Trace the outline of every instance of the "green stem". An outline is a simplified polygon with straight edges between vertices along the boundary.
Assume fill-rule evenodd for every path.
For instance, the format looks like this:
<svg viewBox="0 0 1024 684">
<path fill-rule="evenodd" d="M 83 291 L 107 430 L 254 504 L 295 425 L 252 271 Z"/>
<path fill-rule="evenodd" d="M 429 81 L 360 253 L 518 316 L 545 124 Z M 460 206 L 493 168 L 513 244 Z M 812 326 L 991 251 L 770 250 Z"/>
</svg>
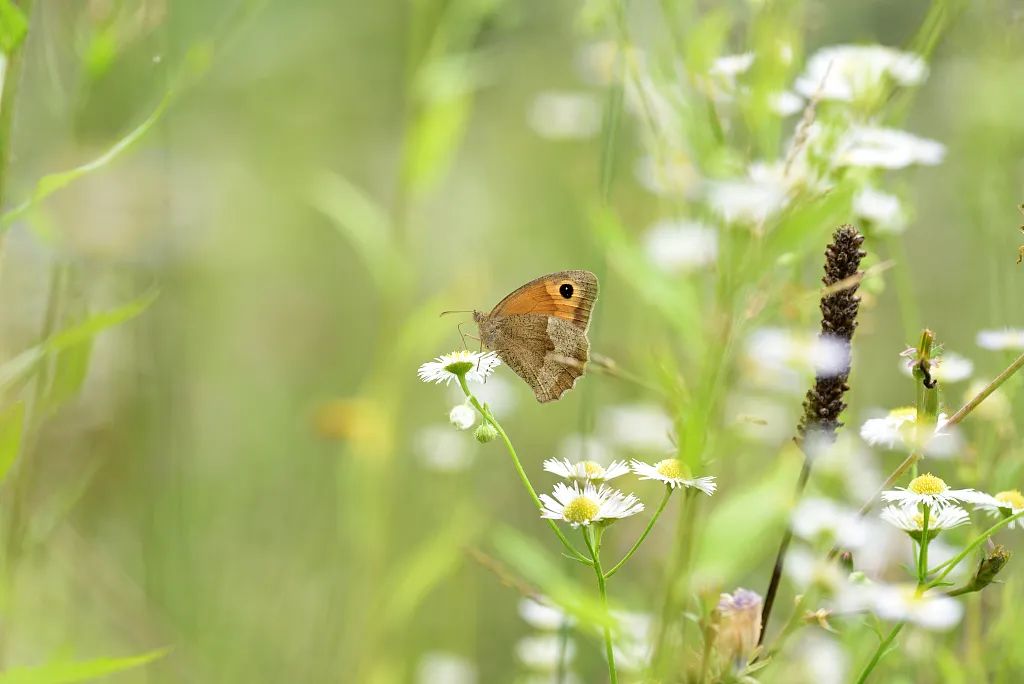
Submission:
<svg viewBox="0 0 1024 684">
<path fill-rule="evenodd" d="M 964 550 L 951 559 L 928 571 L 928 574 L 932 574 L 942 570 L 942 573 L 928 584 L 925 589 L 932 588 L 941 582 L 968 554 L 979 546 L 987 539 L 998 530 L 1014 521 L 1024 517 L 1024 511 L 1006 518 L 995 524 L 970 543 Z"/>
<path fill-rule="evenodd" d="M 603 627 L 603 637 L 609 674 L 610 684 L 617 684 L 618 681 L 610 626 L 607 621 L 610 615 L 608 608 L 606 578 L 602 568 L 600 560 L 601 538 L 603 534 L 603 528 L 595 527 L 593 535 L 593 542 L 588 534 L 587 528 L 583 528 L 583 534 L 585 542 L 590 552 L 597 579 L 601 605 L 606 621 Z"/>
<path fill-rule="evenodd" d="M 528 477 L 509 437 L 495 417 L 484 407 L 470 390 L 464 375 L 458 375 L 460 386 L 467 398 L 483 419 L 492 425 L 498 433 L 504 443 L 522 483 L 539 510 L 543 510 L 543 505 Z M 592 561 L 582 554 L 565 536 L 554 520 L 550 519 L 545 519 L 549 526 L 569 553 L 572 558 L 587 565 L 592 565 Z"/>
<path fill-rule="evenodd" d="M 889 646 L 902 629 L 905 624 L 901 622 L 894 626 L 887 637 L 881 642 L 872 657 L 863 670 L 857 680 L 857 684 L 864 684 L 869 676 L 883 656 Z"/>
<path fill-rule="evenodd" d="M 612 577 L 634 554 L 645 540 L 653 528 L 655 524 L 665 508 L 674 490 L 670 487 L 666 485 L 666 491 L 658 507 L 642 533 L 633 545 L 621 560 L 604 574 L 606 579 Z"/>
<path fill-rule="evenodd" d="M 922 525 L 921 540 L 919 545 L 918 572 L 918 582 L 919 588 L 926 583 L 928 574 L 927 570 L 929 539 L 929 522 L 931 507 L 929 504 L 922 504 L 923 508 L 922 513 Z"/>
</svg>

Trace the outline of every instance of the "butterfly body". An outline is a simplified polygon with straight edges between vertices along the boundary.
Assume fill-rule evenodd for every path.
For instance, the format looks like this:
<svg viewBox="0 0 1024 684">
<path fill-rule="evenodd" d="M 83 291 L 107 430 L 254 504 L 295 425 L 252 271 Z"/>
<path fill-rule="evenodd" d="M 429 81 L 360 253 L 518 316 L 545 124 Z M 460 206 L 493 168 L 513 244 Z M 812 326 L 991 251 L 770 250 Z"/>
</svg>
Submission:
<svg viewBox="0 0 1024 684">
<path fill-rule="evenodd" d="M 492 350 L 532 388 L 538 401 L 546 402 L 560 399 L 584 372 L 589 356 L 589 342 L 587 337 L 590 315 L 598 293 L 598 280 L 592 272 L 580 270 L 569 270 L 542 276 L 522 286 L 506 297 L 489 313 L 474 311 L 473 316 L 479 328 L 481 340 L 485 347 Z"/>
</svg>

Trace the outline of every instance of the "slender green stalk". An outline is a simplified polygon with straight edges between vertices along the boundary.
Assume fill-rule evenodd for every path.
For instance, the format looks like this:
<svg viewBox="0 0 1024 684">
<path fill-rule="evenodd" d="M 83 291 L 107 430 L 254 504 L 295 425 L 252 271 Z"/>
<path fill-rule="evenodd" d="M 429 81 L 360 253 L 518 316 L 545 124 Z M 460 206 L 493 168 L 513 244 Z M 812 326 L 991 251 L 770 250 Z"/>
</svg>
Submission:
<svg viewBox="0 0 1024 684">
<path fill-rule="evenodd" d="M 1016 520 L 1024 517 L 1024 511 L 1003 519 L 991 527 L 974 540 L 958 554 L 949 560 L 928 571 L 928 574 L 933 574 L 941 570 L 941 574 L 926 585 L 925 589 L 931 588 L 939 584 L 968 554 L 979 546 L 995 532 Z"/>
<path fill-rule="evenodd" d="M 921 540 L 919 544 L 919 554 L 917 567 L 919 588 L 926 583 L 928 575 L 927 567 L 928 559 L 928 550 L 930 542 L 929 537 L 929 522 L 931 507 L 929 504 L 922 504 L 922 525 Z"/>
<path fill-rule="evenodd" d="M 600 560 L 601 539 L 603 534 L 603 528 L 595 527 L 592 540 L 588 534 L 586 526 L 583 530 L 584 539 L 590 552 L 597 580 L 602 609 L 606 616 L 608 615 L 608 608 L 606 578 Z M 603 629 L 603 638 L 609 674 L 610 684 L 617 684 L 618 681 L 610 626 L 605 622 Z"/>
<path fill-rule="evenodd" d="M 879 645 L 870 660 L 860 674 L 857 680 L 857 684 L 864 684 L 871 673 L 884 655 L 889 646 L 902 629 L 905 623 L 901 622 L 894 626 L 887 636 Z"/>
<path fill-rule="evenodd" d="M 458 375 L 460 386 L 467 398 L 483 419 L 492 425 L 498 433 L 511 457 L 513 464 L 520 479 L 538 509 L 543 509 L 543 505 L 527 475 L 509 437 L 495 417 L 484 407 L 470 390 L 464 375 Z M 546 519 L 547 523 L 569 553 L 572 558 L 588 565 L 592 564 L 591 560 L 586 558 L 565 536 L 554 520 Z"/>
<path fill-rule="evenodd" d="M 621 560 L 605 573 L 606 579 L 611 577 L 631 558 L 648 536 L 667 504 L 674 490 L 670 487 L 666 485 L 666 491 L 658 507 L 648 523 L 646 527 L 637 540 Z"/>
</svg>

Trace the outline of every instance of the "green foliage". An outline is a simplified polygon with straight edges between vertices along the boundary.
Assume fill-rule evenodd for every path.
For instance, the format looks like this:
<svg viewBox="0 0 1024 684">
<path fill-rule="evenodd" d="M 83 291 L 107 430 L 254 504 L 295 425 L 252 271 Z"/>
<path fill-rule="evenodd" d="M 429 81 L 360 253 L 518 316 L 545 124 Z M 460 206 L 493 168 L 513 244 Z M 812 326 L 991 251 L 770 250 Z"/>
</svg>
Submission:
<svg viewBox="0 0 1024 684">
<path fill-rule="evenodd" d="M 68 684 L 91 681 L 145 666 L 166 656 L 171 649 L 163 648 L 133 656 L 118 658 L 99 658 L 85 661 L 69 662 L 53 662 L 34 667 L 19 667 L 0 672 L 0 684 Z"/>
</svg>

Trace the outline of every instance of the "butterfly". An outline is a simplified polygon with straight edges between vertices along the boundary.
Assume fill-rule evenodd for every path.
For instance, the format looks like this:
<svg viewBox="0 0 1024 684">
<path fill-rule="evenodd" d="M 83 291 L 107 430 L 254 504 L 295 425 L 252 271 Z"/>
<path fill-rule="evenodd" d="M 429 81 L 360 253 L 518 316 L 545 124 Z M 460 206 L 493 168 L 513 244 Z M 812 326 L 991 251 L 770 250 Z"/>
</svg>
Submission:
<svg viewBox="0 0 1024 684">
<path fill-rule="evenodd" d="M 566 270 L 542 276 L 523 285 L 501 300 L 490 313 L 473 310 L 473 317 L 478 326 L 482 344 L 492 351 L 530 386 L 539 402 L 543 403 L 560 399 L 584 372 L 589 356 L 589 342 L 587 335 L 591 314 L 598 295 L 598 279 L 592 272 L 584 270 Z"/>
</svg>

